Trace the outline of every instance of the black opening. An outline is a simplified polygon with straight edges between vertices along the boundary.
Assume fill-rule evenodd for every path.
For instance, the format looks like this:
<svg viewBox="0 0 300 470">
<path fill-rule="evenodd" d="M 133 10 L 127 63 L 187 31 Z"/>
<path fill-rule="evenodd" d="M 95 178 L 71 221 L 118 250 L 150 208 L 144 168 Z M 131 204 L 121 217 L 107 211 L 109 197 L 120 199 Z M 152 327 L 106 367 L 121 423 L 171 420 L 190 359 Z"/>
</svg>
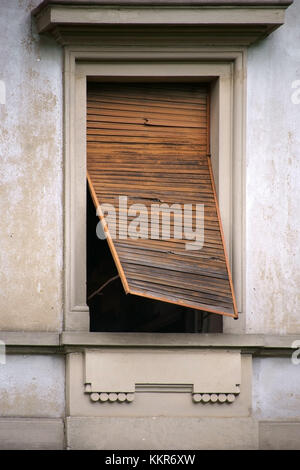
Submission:
<svg viewBox="0 0 300 470">
<path fill-rule="evenodd" d="M 189 308 L 178 306 L 170 303 L 153 300 L 133 295 L 126 295 L 120 280 L 116 267 L 106 240 L 99 239 L 96 234 L 96 227 L 99 221 L 88 188 L 87 190 L 87 301 L 90 311 L 90 330 L 96 332 L 151 332 L 186 333 L 212 333 L 222 332 L 222 316 Z"/>
</svg>

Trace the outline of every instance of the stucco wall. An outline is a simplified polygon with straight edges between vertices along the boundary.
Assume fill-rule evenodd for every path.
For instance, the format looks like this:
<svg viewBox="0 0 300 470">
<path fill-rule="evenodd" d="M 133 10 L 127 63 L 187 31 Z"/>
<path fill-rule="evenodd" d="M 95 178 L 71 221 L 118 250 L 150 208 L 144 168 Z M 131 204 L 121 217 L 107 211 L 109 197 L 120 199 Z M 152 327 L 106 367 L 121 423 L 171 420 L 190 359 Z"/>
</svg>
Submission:
<svg viewBox="0 0 300 470">
<path fill-rule="evenodd" d="M 65 384 L 65 363 L 64 356 L 43 354 L 8 354 L 6 358 L 6 364 L 0 364 L 0 449 L 33 449 L 64 449 Z"/>
<path fill-rule="evenodd" d="M 283 419 L 296 420 L 300 420 L 300 364 L 296 365 L 292 363 L 291 358 L 255 358 L 253 361 L 253 377 L 252 381 L 253 391 L 253 416 L 260 420 L 278 420 Z"/>
<path fill-rule="evenodd" d="M 53 331 L 61 329 L 62 315 L 62 75 L 62 51 L 52 39 L 41 38 L 32 31 L 30 12 L 40 0 L 1 0 L 0 29 L 1 52 L 0 59 L 0 78 L 2 90 L 0 103 L 0 168 L 1 178 L 0 201 L 0 266 L 0 328 L 4 330 L 44 330 Z"/>
<path fill-rule="evenodd" d="M 293 104 L 292 96 L 296 90 L 292 88 L 293 81 L 300 79 L 300 28 L 300 2 L 296 0 L 286 13 L 286 24 L 273 33 L 270 37 L 249 48 L 248 61 L 247 143 L 246 196 L 247 239 L 246 244 L 247 268 L 246 290 L 247 300 L 247 333 L 293 334 L 300 331 L 299 311 L 300 307 L 300 220 L 299 216 L 300 196 L 300 161 L 299 157 L 300 141 L 299 123 L 300 113 L 300 104 Z"/>
<path fill-rule="evenodd" d="M 14 417 L 39 417 L 56 418 L 64 416 L 65 408 L 65 363 L 64 358 L 56 355 L 30 355 L 7 355 L 6 360 L 6 364 L 0 365 L 0 416 L 5 417 L 9 416 Z"/>
</svg>

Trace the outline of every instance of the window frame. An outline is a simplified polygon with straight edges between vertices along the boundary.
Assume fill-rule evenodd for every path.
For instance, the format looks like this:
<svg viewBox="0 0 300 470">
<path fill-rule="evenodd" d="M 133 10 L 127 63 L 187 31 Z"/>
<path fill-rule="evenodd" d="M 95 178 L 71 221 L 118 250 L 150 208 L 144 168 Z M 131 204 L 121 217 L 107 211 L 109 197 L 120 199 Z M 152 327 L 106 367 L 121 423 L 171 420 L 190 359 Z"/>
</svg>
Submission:
<svg viewBox="0 0 300 470">
<path fill-rule="evenodd" d="M 172 78 L 183 81 L 192 80 L 212 81 L 211 112 L 211 145 L 212 161 L 225 237 L 240 318 L 236 322 L 229 318 L 224 318 L 224 333 L 243 333 L 245 324 L 244 292 L 245 278 L 245 256 L 244 243 L 245 225 L 244 210 L 245 136 L 246 48 L 219 47 L 203 48 L 197 47 L 197 51 L 164 50 L 163 46 L 155 51 L 123 50 L 119 47 L 106 49 L 92 46 L 75 47 L 67 46 L 65 50 L 64 74 L 65 98 L 64 138 L 65 150 L 64 187 L 65 191 L 64 252 L 64 331 L 89 331 L 89 310 L 86 304 L 86 89 L 87 77 L 98 77 L 102 79 L 127 80 L 159 78 Z"/>
</svg>

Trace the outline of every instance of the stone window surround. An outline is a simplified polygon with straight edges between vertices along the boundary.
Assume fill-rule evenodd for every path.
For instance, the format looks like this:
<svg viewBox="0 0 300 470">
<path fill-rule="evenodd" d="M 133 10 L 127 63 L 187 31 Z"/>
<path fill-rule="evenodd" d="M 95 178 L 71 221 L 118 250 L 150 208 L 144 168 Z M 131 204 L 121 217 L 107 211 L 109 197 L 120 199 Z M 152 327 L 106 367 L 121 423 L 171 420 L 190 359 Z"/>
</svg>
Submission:
<svg viewBox="0 0 300 470">
<path fill-rule="evenodd" d="M 244 148 L 246 52 L 244 48 L 229 50 L 222 48 L 206 48 L 188 53 L 159 51 L 149 53 L 134 51 L 126 52 L 126 59 L 123 51 L 104 51 L 99 48 L 77 48 L 67 47 L 65 51 L 65 280 L 65 330 L 89 331 L 89 313 L 86 304 L 86 274 L 83 268 L 86 261 L 85 250 L 86 236 L 85 232 L 86 168 L 86 87 L 87 77 L 96 77 L 100 80 L 110 79 L 123 80 L 167 79 L 200 81 L 207 80 L 212 82 L 211 117 L 212 159 L 229 258 L 231 262 L 233 279 L 239 311 L 243 316 L 244 238 L 244 225 L 243 221 L 244 205 L 244 171 L 243 164 Z M 231 333 L 232 319 L 224 319 L 225 329 Z"/>
</svg>

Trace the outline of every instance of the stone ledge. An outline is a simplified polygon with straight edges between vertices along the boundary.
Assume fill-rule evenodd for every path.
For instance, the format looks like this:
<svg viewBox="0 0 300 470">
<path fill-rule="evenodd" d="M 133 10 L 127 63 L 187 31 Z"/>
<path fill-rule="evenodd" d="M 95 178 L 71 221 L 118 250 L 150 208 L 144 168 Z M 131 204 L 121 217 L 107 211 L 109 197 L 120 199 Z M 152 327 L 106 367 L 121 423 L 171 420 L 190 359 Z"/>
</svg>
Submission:
<svg viewBox="0 0 300 470">
<path fill-rule="evenodd" d="M 247 351 L 272 350 L 286 350 L 293 351 L 292 344 L 295 340 L 300 340 L 300 334 L 284 336 L 279 335 L 245 334 L 241 335 L 229 334 L 185 334 L 151 333 L 107 333 L 85 332 L 63 332 L 61 335 L 61 345 L 65 346 L 102 347 L 106 346 L 131 347 L 148 347 L 201 348 L 229 348 L 246 349 Z"/>
<path fill-rule="evenodd" d="M 27 331 L 21 332 L 23 331 L 10 332 L 12 331 L 0 331 L 0 340 L 4 342 L 8 346 L 59 346 L 59 333 Z"/>
<path fill-rule="evenodd" d="M 267 354 L 268 355 L 289 354 L 293 351 L 292 344 L 295 340 L 300 340 L 300 331 L 298 335 L 274 335 L 252 334 L 189 334 L 147 333 L 109 333 L 87 332 L 67 332 L 60 333 L 25 331 L 27 332 L 0 331 L 0 341 L 3 341 L 7 347 L 19 349 L 26 347 L 38 350 L 40 346 L 41 352 L 48 347 L 50 351 L 56 349 L 63 353 L 66 348 L 82 348 L 91 347 L 95 348 L 99 347 L 113 347 L 154 348 L 158 347 L 175 348 L 229 348 L 240 349 L 244 352 L 259 355 Z"/>
</svg>

